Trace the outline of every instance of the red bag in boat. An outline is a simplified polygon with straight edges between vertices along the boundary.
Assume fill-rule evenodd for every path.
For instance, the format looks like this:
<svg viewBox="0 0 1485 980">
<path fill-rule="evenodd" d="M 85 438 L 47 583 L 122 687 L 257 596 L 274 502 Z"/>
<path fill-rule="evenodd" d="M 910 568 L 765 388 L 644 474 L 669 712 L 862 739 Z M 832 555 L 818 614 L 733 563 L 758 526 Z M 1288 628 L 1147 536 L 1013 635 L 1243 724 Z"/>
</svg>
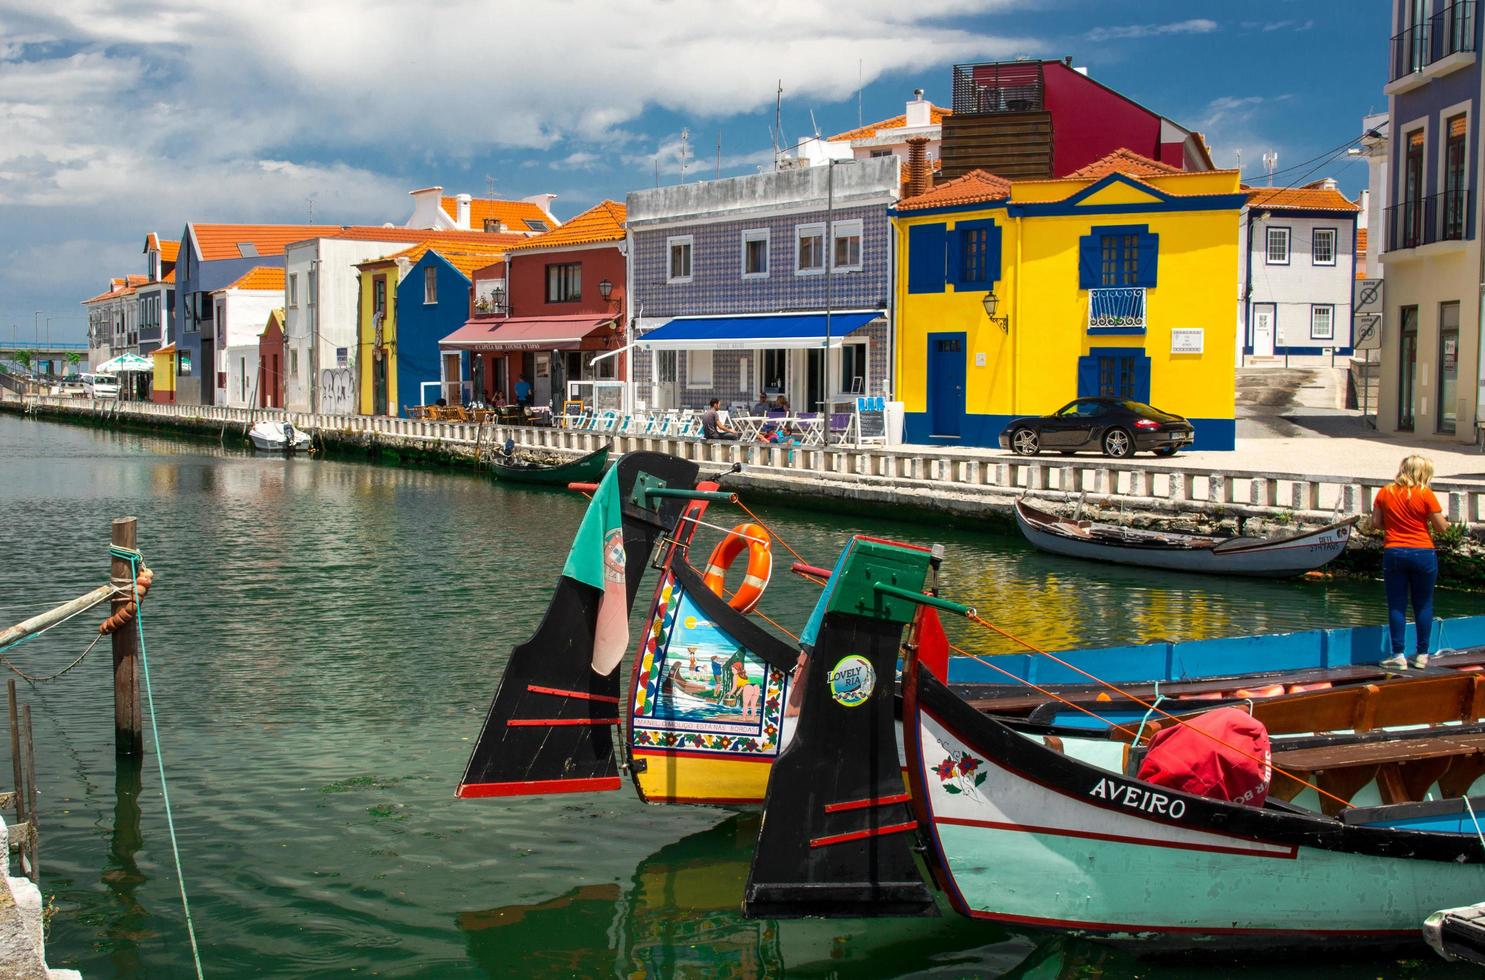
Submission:
<svg viewBox="0 0 1485 980">
<path fill-rule="evenodd" d="M 1182 724 L 1175 724 L 1156 733 L 1140 766 L 1137 778 L 1162 786 L 1199 796 L 1261 807 L 1266 800 L 1271 777 L 1270 740 L 1265 726 L 1243 709 L 1224 707 L 1204 713 Z"/>
</svg>

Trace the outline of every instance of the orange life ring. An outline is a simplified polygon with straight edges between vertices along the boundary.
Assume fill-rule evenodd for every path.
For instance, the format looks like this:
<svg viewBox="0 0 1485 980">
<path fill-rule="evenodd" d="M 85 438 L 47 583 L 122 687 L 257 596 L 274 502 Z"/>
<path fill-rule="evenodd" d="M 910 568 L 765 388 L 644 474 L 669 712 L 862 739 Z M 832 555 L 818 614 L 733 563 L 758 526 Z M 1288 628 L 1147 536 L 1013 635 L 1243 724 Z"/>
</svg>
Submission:
<svg viewBox="0 0 1485 980">
<path fill-rule="evenodd" d="M 745 549 L 748 555 L 745 574 L 742 582 L 728 603 L 734 610 L 746 614 L 758 604 L 769 582 L 772 567 L 771 538 L 767 530 L 755 523 L 743 523 L 734 527 L 710 554 L 703 576 L 704 584 L 719 597 L 724 594 L 725 573 Z"/>
</svg>

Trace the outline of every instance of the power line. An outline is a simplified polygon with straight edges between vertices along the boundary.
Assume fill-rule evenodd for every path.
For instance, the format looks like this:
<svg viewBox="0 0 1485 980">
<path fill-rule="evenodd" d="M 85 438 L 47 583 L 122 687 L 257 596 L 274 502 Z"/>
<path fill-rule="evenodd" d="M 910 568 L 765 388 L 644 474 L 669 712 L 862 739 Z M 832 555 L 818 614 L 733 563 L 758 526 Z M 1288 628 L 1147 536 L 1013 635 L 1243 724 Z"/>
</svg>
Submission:
<svg viewBox="0 0 1485 980">
<path fill-rule="evenodd" d="M 1261 177 L 1267 178 L 1292 172 L 1319 161 L 1323 158 L 1327 161 L 1361 141 L 1367 134 L 1362 134 L 1340 145 L 1299 163 L 1274 171 L 1272 175 L 1268 173 L 1260 174 L 1242 175 L 1239 179 L 1245 182 L 1257 179 Z"/>
</svg>

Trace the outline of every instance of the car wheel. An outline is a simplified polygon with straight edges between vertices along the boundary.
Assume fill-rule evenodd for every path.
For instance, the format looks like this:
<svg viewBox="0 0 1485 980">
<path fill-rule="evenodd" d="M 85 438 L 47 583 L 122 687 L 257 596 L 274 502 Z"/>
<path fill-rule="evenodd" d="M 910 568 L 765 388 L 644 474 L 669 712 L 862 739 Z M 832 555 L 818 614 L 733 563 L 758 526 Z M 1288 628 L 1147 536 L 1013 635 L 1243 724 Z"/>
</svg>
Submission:
<svg viewBox="0 0 1485 980">
<path fill-rule="evenodd" d="M 1027 456 L 1035 456 L 1040 452 L 1039 439 L 1038 435 L 1034 430 L 1027 428 L 1016 429 L 1011 438 L 1011 445 L 1016 454 Z"/>
<path fill-rule="evenodd" d="M 1167 446 L 1154 450 L 1156 456 L 1163 457 L 1171 457 L 1177 454 L 1178 447 L 1174 446 Z"/>
<path fill-rule="evenodd" d="M 1115 458 L 1125 458 L 1131 456 L 1134 451 L 1133 437 L 1125 430 L 1118 427 L 1107 432 L 1103 439 L 1103 448 L 1106 455 Z"/>
</svg>

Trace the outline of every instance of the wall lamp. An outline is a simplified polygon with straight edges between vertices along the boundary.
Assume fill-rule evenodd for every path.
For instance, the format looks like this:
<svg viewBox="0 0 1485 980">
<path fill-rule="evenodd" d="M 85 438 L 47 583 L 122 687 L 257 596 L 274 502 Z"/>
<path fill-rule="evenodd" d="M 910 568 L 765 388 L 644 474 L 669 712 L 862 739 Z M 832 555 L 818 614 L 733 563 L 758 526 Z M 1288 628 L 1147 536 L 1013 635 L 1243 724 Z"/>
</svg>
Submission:
<svg viewBox="0 0 1485 980">
<path fill-rule="evenodd" d="M 987 317 L 991 323 L 999 326 L 1004 333 L 1008 334 L 1008 317 L 1003 316 L 999 317 L 995 316 L 999 300 L 994 291 L 990 291 L 984 297 L 983 304 Z"/>
<path fill-rule="evenodd" d="M 608 301 L 611 295 L 613 288 L 613 283 L 605 277 L 597 285 L 598 290 L 601 298 L 604 302 Z"/>
</svg>

